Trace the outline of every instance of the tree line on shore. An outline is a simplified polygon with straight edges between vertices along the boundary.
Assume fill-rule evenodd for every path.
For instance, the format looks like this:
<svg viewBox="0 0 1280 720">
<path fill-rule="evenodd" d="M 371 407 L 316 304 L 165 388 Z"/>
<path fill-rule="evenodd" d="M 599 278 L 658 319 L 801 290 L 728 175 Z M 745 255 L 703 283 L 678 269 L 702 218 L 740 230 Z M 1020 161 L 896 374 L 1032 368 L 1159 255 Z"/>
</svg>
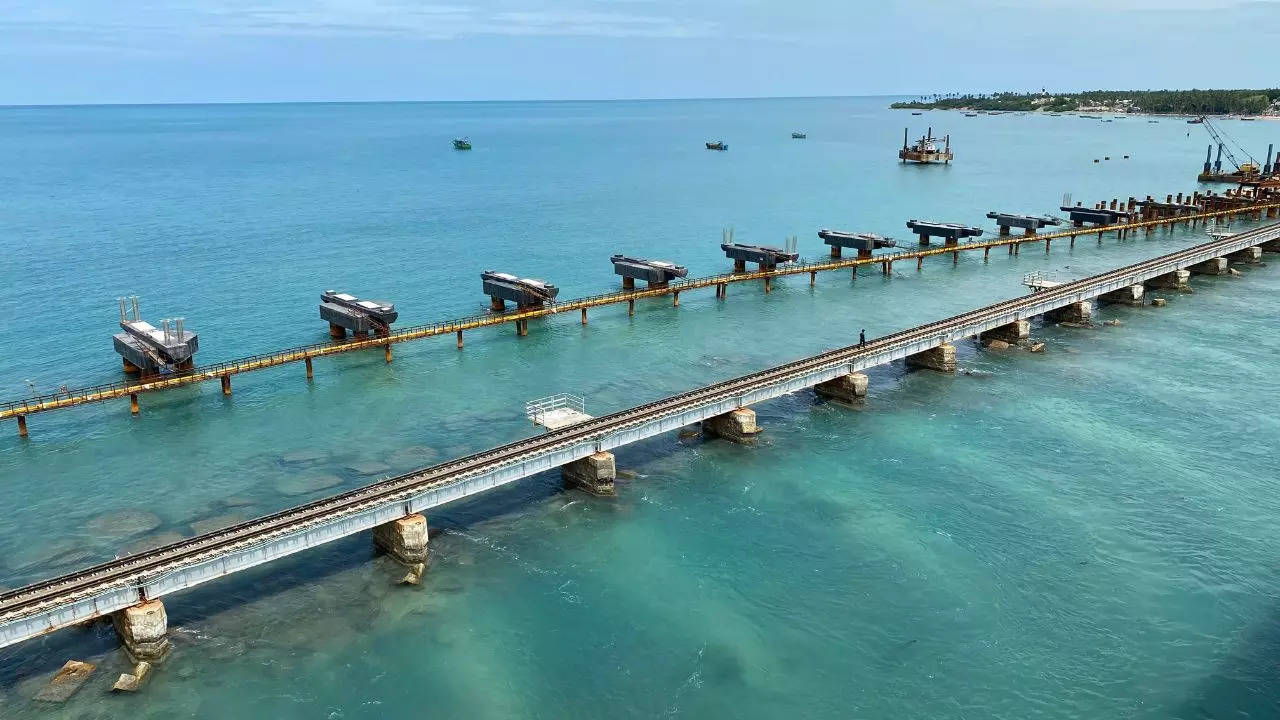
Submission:
<svg viewBox="0 0 1280 720">
<path fill-rule="evenodd" d="M 1030 93 L 1008 92 L 985 94 L 938 94 L 921 96 L 916 100 L 892 103 L 891 108 L 918 109 L 944 109 L 1002 111 L 1029 111 L 1068 112 L 1090 107 L 1104 107 L 1132 112 L 1201 115 L 1232 114 L 1258 115 L 1266 113 L 1280 102 L 1280 89 L 1192 90 L 1125 91 L 1091 91 L 1075 93 Z"/>
</svg>

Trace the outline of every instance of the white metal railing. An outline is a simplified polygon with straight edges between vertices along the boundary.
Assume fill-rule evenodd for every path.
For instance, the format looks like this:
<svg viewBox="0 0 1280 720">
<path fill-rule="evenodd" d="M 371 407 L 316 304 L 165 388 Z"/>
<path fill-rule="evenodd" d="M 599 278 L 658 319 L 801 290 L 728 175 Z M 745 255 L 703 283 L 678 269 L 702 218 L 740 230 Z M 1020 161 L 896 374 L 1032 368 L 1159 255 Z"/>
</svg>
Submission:
<svg viewBox="0 0 1280 720">
<path fill-rule="evenodd" d="M 585 415 L 585 405 L 583 397 L 568 393 L 560 393 L 527 402 L 525 408 L 526 415 L 534 424 L 541 424 L 546 415 L 554 410 L 569 409 Z"/>
</svg>

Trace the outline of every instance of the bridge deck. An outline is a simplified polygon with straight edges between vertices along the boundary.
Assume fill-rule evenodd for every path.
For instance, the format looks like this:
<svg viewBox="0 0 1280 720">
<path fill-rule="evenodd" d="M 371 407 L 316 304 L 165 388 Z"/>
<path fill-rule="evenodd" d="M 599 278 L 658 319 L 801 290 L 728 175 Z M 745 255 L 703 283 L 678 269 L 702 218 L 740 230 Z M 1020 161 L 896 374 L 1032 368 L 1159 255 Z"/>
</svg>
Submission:
<svg viewBox="0 0 1280 720">
<path fill-rule="evenodd" d="M 1154 278 L 1208 259 L 1280 239 L 1280 222 L 1239 234 L 875 339 L 704 387 L 404 475 L 234 526 L 35 584 L 0 595 L 0 647 L 137 604 L 140 598 L 154 599 L 415 513 L 420 512 L 607 450 L 691 424 L 742 407 L 807 388 L 842 375 L 891 361 Z"/>
<path fill-rule="evenodd" d="M 392 344 L 590 308 L 753 280 L 854 268 L 866 265 L 891 263 L 938 255 L 1125 230 L 1129 230 L 1170 224 L 1171 218 L 1161 218 L 1139 222 L 1072 229 L 1033 236 L 1002 236 L 987 240 L 877 255 L 869 258 L 852 258 L 800 263 L 763 270 L 718 275 L 673 282 L 667 286 L 610 293 L 549 304 L 543 307 L 469 317 L 403 329 L 383 337 L 309 345 L 204 366 L 177 374 L 136 382 L 113 383 L 0 403 L 0 420 L 14 418 L 188 385 L 330 355 L 388 346 Z M 1180 216 L 1178 222 L 1229 216 L 1280 207 L 1274 203 Z"/>
</svg>

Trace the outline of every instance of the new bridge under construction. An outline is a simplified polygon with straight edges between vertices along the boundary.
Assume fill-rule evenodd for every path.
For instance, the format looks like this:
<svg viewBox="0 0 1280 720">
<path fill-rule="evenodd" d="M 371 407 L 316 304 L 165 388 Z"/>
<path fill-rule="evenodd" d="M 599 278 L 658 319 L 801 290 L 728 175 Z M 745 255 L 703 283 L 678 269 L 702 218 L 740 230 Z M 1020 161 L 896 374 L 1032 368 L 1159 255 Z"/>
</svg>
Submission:
<svg viewBox="0 0 1280 720">
<path fill-rule="evenodd" d="M 491 313 L 394 330 L 383 320 L 395 314 L 392 304 L 367 303 L 383 309 L 366 317 L 346 317 L 360 306 L 353 295 L 346 308 L 333 299 L 345 296 L 328 291 L 322 298 L 322 317 L 329 320 L 333 342 L 305 345 L 202 366 L 191 366 L 195 335 L 176 329 L 181 338 L 190 337 L 191 348 L 172 372 L 128 381 L 76 388 L 0 402 L 0 420 L 16 419 L 19 437 L 28 437 L 28 415 L 128 397 L 132 414 L 141 412 L 139 395 L 218 379 L 225 395 L 232 394 L 231 376 L 298 362 L 305 364 L 307 380 L 313 378 L 315 358 L 379 348 L 390 364 L 394 344 L 454 333 L 459 350 L 463 347 L 463 332 L 513 322 L 518 336 L 527 335 L 530 319 L 578 311 L 583 325 L 591 308 L 625 303 L 633 316 L 637 300 L 668 296 L 677 307 L 681 293 L 714 287 L 717 299 L 724 300 L 731 284 L 760 280 L 768 293 L 775 278 L 808 274 L 811 286 L 820 272 L 849 270 L 855 278 L 860 267 L 877 265 L 888 276 L 895 263 L 915 261 L 918 270 L 927 258 L 950 255 L 954 265 L 962 252 L 982 251 L 985 261 L 993 248 L 1004 247 L 1013 256 L 1027 243 L 1042 243 L 1047 254 L 1056 240 L 1066 240 L 1072 247 L 1079 237 L 1114 233 L 1121 238 L 1138 231 L 1150 233 L 1179 223 L 1190 225 L 1231 218 L 1273 218 L 1280 214 L 1280 191 L 1257 189 L 1214 194 L 1169 194 L 1163 203 L 1150 197 L 1096 203 L 1092 208 L 1064 205 L 1073 227 L 1058 232 L 1038 232 L 1050 219 L 1004 212 L 988 213 L 1001 228 L 998 236 L 961 242 L 962 238 L 981 236 L 981 229 L 952 223 L 910 220 L 907 227 L 920 236 L 920 248 L 873 254 L 874 249 L 893 247 L 892 240 L 873 234 L 821 230 L 818 235 L 833 246 L 830 259 L 800 262 L 794 251 L 729 243 L 722 246 L 734 264 L 734 272 L 682 280 L 687 269 L 670 263 L 614 256 L 612 260 L 624 283 L 620 291 L 556 302 L 553 284 L 531 301 L 528 289 L 542 283 L 486 270 L 485 287 L 492 300 Z M 838 250 L 842 244 L 858 250 L 856 257 L 840 258 Z M 1008 234 L 1009 225 L 1025 228 L 1024 234 Z M 349 325 L 356 337 L 346 340 L 344 324 Z M 503 299 L 512 300 L 518 306 L 507 311 Z M 645 288 L 635 287 L 636 278 L 648 280 Z M 522 293 L 512 294 L 519 283 L 528 283 Z M 944 240 L 944 244 L 928 244 L 933 236 Z M 761 264 L 756 270 L 746 268 L 747 261 Z M 127 324 L 122 304 L 122 326 Z"/>
<path fill-rule="evenodd" d="M 0 594 L 0 647 L 75 625 L 111 616 L 126 648 L 137 660 L 159 660 L 168 650 L 165 596 L 344 537 L 371 529 L 376 544 L 410 567 L 408 582 L 421 576 L 428 553 L 425 511 L 558 467 L 567 481 L 595 493 L 612 494 L 615 470 L 612 449 L 697 423 L 710 435 L 747 443 L 759 432 L 751 405 L 811 388 L 826 396 L 855 401 L 867 393 L 867 377 L 860 371 L 900 360 L 911 366 L 943 372 L 955 371 L 955 342 L 971 337 L 1025 337 L 1032 317 L 1087 317 L 1092 302 L 1140 303 L 1145 287 L 1184 288 L 1191 273 L 1219 274 L 1230 256 L 1253 262 L 1263 251 L 1280 252 L 1280 222 L 1241 232 L 1223 234 L 1208 242 L 1086 278 L 1054 284 L 1038 284 L 1027 294 L 950 317 L 633 407 L 409 473 L 297 507 Z"/>
</svg>

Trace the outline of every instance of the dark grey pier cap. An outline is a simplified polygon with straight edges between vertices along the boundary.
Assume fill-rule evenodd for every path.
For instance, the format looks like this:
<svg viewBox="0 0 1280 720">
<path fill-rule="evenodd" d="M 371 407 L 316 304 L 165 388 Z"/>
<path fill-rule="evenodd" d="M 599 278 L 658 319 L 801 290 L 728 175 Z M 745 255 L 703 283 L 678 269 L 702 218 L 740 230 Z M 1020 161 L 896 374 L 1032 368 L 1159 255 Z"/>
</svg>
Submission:
<svg viewBox="0 0 1280 720">
<path fill-rule="evenodd" d="M 725 243 L 721 245 L 727 257 L 737 261 L 758 263 L 763 267 L 772 267 L 779 263 L 795 261 L 799 258 L 798 253 L 792 253 L 780 248 L 736 243 Z"/>
<path fill-rule="evenodd" d="M 955 223 L 944 223 L 929 221 L 912 220 L 907 221 L 906 226 L 919 236 L 926 237 L 937 237 L 956 240 L 967 237 L 975 237 L 983 234 L 983 229 Z"/>
<path fill-rule="evenodd" d="M 667 283 L 674 279 L 686 277 L 688 273 L 687 268 L 667 261 L 636 258 L 618 254 L 611 257 L 615 273 L 621 276 L 641 280 L 656 284 Z"/>
<path fill-rule="evenodd" d="M 856 249 L 863 252 L 868 252 L 875 249 L 896 246 L 896 240 L 874 233 L 857 233 L 825 229 L 820 229 L 817 236 L 823 240 L 825 244 L 837 247 Z"/>
<path fill-rule="evenodd" d="M 519 306 L 538 305 L 555 298 L 559 289 L 554 285 L 535 279 L 521 278 L 511 274 L 497 271 L 487 270 L 481 274 L 484 293 L 492 298 L 515 302 Z"/>
<path fill-rule="evenodd" d="M 1060 225 L 1063 220 L 1049 216 L 1041 216 L 999 212 L 998 210 L 987 213 L 987 217 L 996 221 L 1000 227 L 1016 227 L 1026 229 L 1039 229 L 1051 225 Z"/>
</svg>

